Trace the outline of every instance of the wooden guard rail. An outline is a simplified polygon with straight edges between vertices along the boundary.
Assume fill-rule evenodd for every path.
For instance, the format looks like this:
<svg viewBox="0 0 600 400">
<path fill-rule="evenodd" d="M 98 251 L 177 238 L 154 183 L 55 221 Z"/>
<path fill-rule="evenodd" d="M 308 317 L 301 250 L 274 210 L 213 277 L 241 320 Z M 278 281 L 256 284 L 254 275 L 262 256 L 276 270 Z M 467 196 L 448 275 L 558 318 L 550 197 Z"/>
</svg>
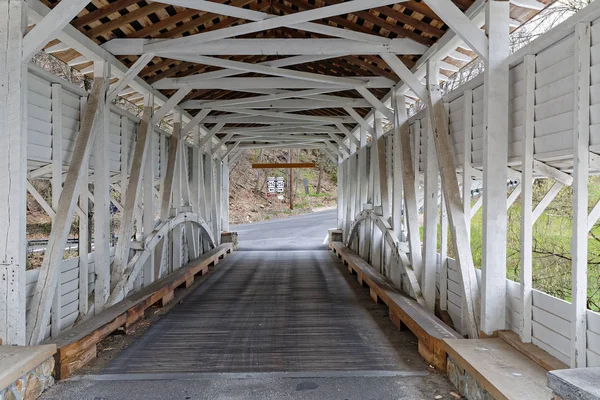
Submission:
<svg viewBox="0 0 600 400">
<path fill-rule="evenodd" d="M 417 337 L 419 354 L 431 365 L 441 371 L 446 372 L 446 351 L 443 345 L 443 339 L 463 339 L 460 335 L 414 300 L 400 293 L 389 280 L 380 274 L 357 254 L 339 242 L 331 242 L 330 247 L 348 268 L 349 272 L 357 274 L 357 280 L 361 285 L 366 284 L 370 289 L 370 296 L 376 302 L 383 302 L 388 306 L 390 320 L 400 329 L 407 328 Z"/>
<path fill-rule="evenodd" d="M 233 243 L 225 243 L 209 251 L 165 277 L 151 284 L 104 311 L 56 337 L 48 339 L 46 343 L 56 343 L 57 350 L 55 357 L 55 379 L 60 380 L 68 377 L 96 357 L 96 345 L 119 328 L 124 328 L 126 333 L 131 331 L 133 327 L 142 320 L 146 309 L 156 304 L 163 306 L 174 298 L 174 290 L 179 287 L 188 288 L 194 283 L 195 276 L 207 274 L 209 266 L 218 264 L 219 259 L 223 258 L 233 250 Z"/>
</svg>

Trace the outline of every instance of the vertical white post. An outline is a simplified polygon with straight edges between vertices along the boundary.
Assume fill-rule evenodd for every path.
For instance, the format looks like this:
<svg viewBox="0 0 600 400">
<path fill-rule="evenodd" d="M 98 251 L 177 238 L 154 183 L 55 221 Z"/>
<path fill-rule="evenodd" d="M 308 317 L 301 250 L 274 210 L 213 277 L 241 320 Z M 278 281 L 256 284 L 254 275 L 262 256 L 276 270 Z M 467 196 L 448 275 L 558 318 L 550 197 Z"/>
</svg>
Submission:
<svg viewBox="0 0 600 400">
<path fill-rule="evenodd" d="M 464 107 L 463 112 L 464 139 L 463 148 L 463 163 L 462 190 L 463 212 L 465 216 L 467 236 L 468 241 L 470 244 L 471 218 L 471 197 L 472 179 L 471 175 L 472 167 L 472 140 L 473 118 L 473 96 L 472 89 L 465 89 L 463 96 L 463 103 Z M 465 299 L 462 299 L 461 310 L 461 323 L 463 333 L 466 329 L 466 304 Z"/>
<path fill-rule="evenodd" d="M 89 202 L 88 198 L 89 188 L 89 161 L 87 158 L 82 165 L 83 173 L 81 179 L 81 184 L 79 196 L 79 207 L 82 211 L 79 217 L 79 235 L 78 249 L 79 257 L 79 311 L 80 315 L 85 316 L 89 311 L 89 219 Z M 80 98 L 80 118 L 79 131 L 81 131 L 82 123 L 87 103 L 87 99 L 85 96 Z"/>
<path fill-rule="evenodd" d="M 121 144 L 120 148 L 121 158 L 121 162 L 120 166 L 121 172 L 121 182 L 120 182 L 122 198 L 125 198 L 126 189 L 128 185 L 129 179 L 129 149 L 128 124 L 128 118 L 122 115 L 121 120 Z"/>
<path fill-rule="evenodd" d="M 175 174 L 173 180 L 173 186 L 171 210 L 171 216 L 176 215 L 179 213 L 182 203 L 183 152 L 185 148 L 182 140 L 178 140 L 178 145 L 175 167 Z M 178 224 L 172 231 L 172 242 L 173 246 L 172 253 L 172 270 L 178 269 L 181 266 L 183 254 L 182 253 L 182 225 Z M 182 122 L 181 119 L 181 114 L 178 112 L 174 112 L 174 125 L 179 125 L 178 133 L 180 131 Z"/>
<path fill-rule="evenodd" d="M 435 142 L 431 120 L 427 125 L 425 140 L 424 205 L 423 265 L 421 279 L 421 285 L 426 307 L 433 313 L 435 309 L 436 286 L 437 242 L 438 204 L 438 162 L 435 147 Z M 428 61 L 428 72 L 427 77 L 428 85 L 431 79 L 437 79 L 438 63 L 434 62 Z M 435 74 L 430 74 L 431 69 L 435 71 Z"/>
<path fill-rule="evenodd" d="M 89 189 L 88 180 L 88 162 L 86 162 L 83 167 L 85 171 L 81 179 L 81 188 L 79 196 L 79 207 L 82 211 L 79 217 L 79 239 L 78 243 L 79 263 L 79 313 L 84 316 L 87 315 L 89 309 L 88 298 L 89 294 L 88 290 L 89 286 L 89 243 L 88 202 L 88 193 Z"/>
<path fill-rule="evenodd" d="M 462 198 L 463 202 L 463 211 L 467 220 L 467 230 L 470 236 L 471 218 L 471 195 L 472 181 L 471 177 L 472 161 L 472 122 L 473 96 L 472 89 L 465 89 L 463 96 L 463 132 L 464 136 L 463 151 L 463 177 L 462 187 L 463 194 Z"/>
<path fill-rule="evenodd" d="M 415 188 L 415 194 L 419 194 L 420 182 L 420 161 L 421 143 L 421 139 L 423 130 L 421 125 L 422 121 L 417 119 L 414 124 L 413 145 L 412 157 L 414 178 L 413 180 Z"/>
<path fill-rule="evenodd" d="M 362 207 L 361 202 L 361 197 L 360 190 L 361 186 L 360 177 L 360 147 L 356 143 L 352 142 L 350 144 L 350 148 L 354 158 L 355 167 L 354 186 L 352 198 L 353 203 L 353 218 L 360 212 Z"/>
<path fill-rule="evenodd" d="M 483 147 L 483 222 L 481 307 L 480 328 L 484 334 L 489 335 L 505 328 L 506 268 L 507 215 L 506 210 L 508 135 L 509 70 L 508 66 L 509 46 L 509 9 L 510 5 L 508 1 L 488 0 L 486 7 L 486 31 L 489 41 L 488 57 L 485 64 L 484 79 L 484 124 Z"/>
<path fill-rule="evenodd" d="M 222 184 L 222 197 L 223 201 L 222 210 L 222 227 L 223 231 L 229 231 L 229 171 L 228 156 L 223 159 L 222 166 L 223 175 Z"/>
<path fill-rule="evenodd" d="M 5 345 L 24 345 L 26 341 L 25 315 L 26 311 L 25 275 L 26 265 L 26 227 L 27 119 L 26 107 L 27 103 L 27 65 L 21 61 L 23 54 L 23 36 L 27 28 L 27 2 L 20 0 L 5 0 L 0 3 L 0 75 L 0 189 L 3 194 L 0 200 L 0 337 Z"/>
<path fill-rule="evenodd" d="M 440 212 L 440 228 L 441 232 L 440 239 L 440 280 L 439 284 L 440 290 L 440 309 L 444 311 L 447 310 L 447 298 L 448 276 L 448 217 L 443 191 L 441 191 Z"/>
<path fill-rule="evenodd" d="M 344 200 L 344 230 L 348 236 L 351 226 L 351 222 L 354 217 L 351 212 L 351 207 L 352 179 L 353 169 L 352 158 L 350 155 L 343 164 L 344 166 L 344 194 L 343 192 Z"/>
<path fill-rule="evenodd" d="M 414 272 L 417 277 L 421 275 L 422 263 L 421 242 L 420 238 L 418 218 L 417 194 L 418 182 L 418 146 L 414 145 L 415 151 L 411 151 L 410 136 L 410 131 L 406 108 L 404 106 L 396 108 L 399 116 L 400 126 L 400 139 L 401 157 L 403 180 L 402 178 L 404 193 L 405 213 L 411 265 Z M 419 142 L 420 121 L 415 121 L 415 125 L 413 133 L 413 144 Z"/>
<path fill-rule="evenodd" d="M 143 240 L 147 239 L 154 229 L 155 213 L 154 172 L 155 159 L 154 154 L 154 147 L 156 136 L 153 127 L 149 127 L 147 142 L 148 148 L 146 152 L 145 167 L 143 170 L 143 180 L 142 184 L 143 192 L 143 213 L 142 217 L 143 229 Z M 143 283 L 145 287 L 155 280 L 154 269 L 155 261 L 153 252 L 143 267 Z M 153 100 L 152 96 L 146 95 L 144 107 L 151 107 Z M 150 122 L 153 116 L 150 116 Z"/>
<path fill-rule="evenodd" d="M 575 50 L 574 54 L 575 70 L 574 82 L 575 86 L 573 157 L 573 194 L 573 215 L 571 251 L 572 263 L 572 295 L 571 348 L 570 361 L 571 367 L 581 368 L 586 366 L 587 294 L 588 254 L 588 227 L 587 223 L 588 211 L 589 148 L 590 130 L 590 96 L 589 92 L 590 82 L 590 22 L 577 24 L 575 32 Z"/>
<path fill-rule="evenodd" d="M 212 208 L 213 206 L 212 202 L 213 194 L 212 195 L 213 187 L 213 160 L 211 155 L 207 154 L 204 157 L 204 178 L 205 190 L 206 202 L 205 200 L 206 208 L 206 221 L 213 230 L 212 212 Z"/>
<path fill-rule="evenodd" d="M 222 163 L 220 159 L 216 158 L 214 163 L 216 171 L 215 172 L 215 190 L 213 191 L 214 195 L 214 205 L 215 235 L 215 240 L 220 243 L 221 229 L 221 202 L 222 180 Z"/>
<path fill-rule="evenodd" d="M 401 107 L 405 108 L 404 99 L 399 99 L 395 90 L 393 90 L 392 99 L 395 112 L 393 137 L 392 146 L 392 174 L 393 178 L 392 191 L 392 227 L 398 239 L 402 241 L 402 225 L 401 227 L 403 198 L 402 187 L 402 167 L 401 163 L 402 157 L 402 152 L 400 132 L 401 125 L 407 123 L 404 119 L 406 112 L 401 116 L 399 109 Z"/>
<path fill-rule="evenodd" d="M 344 200 L 344 165 L 343 161 L 340 156 L 338 160 L 337 173 L 337 228 L 344 230 L 344 217 L 345 213 Z M 346 240 L 347 232 L 343 231 L 343 237 L 344 243 Z"/>
<path fill-rule="evenodd" d="M 365 205 L 368 201 L 368 175 L 367 154 L 368 150 L 367 143 L 367 133 L 365 128 L 361 126 L 360 129 L 360 140 L 359 161 L 360 197 L 360 210 L 362 211 Z M 361 223 L 360 232 L 359 254 L 366 260 L 368 251 L 367 227 L 366 226 L 368 222 Z"/>
<path fill-rule="evenodd" d="M 524 66 L 525 96 L 523 121 L 524 125 L 524 146 L 522 160 L 521 195 L 521 220 L 520 239 L 521 243 L 520 272 L 520 281 L 522 312 L 520 331 L 521 340 L 526 343 L 530 343 L 532 335 L 532 263 L 533 241 L 533 207 L 532 203 L 533 185 L 534 118 L 535 96 L 535 55 L 526 55 L 524 59 Z"/>
<path fill-rule="evenodd" d="M 62 154 L 62 124 L 62 89 L 61 85 L 56 83 L 52 85 L 51 93 L 52 123 L 52 181 L 52 209 L 57 210 L 62 188 L 63 179 L 62 174 L 63 159 Z M 57 266 L 59 272 L 57 284 L 52 306 L 51 323 L 51 334 L 54 338 L 59 335 L 61 330 L 61 298 L 62 294 L 61 285 L 61 268 L 62 264 L 60 261 Z"/>
<path fill-rule="evenodd" d="M 100 117 L 95 127 L 94 154 L 94 172 L 93 176 L 94 186 L 94 258 L 96 281 L 95 279 L 94 299 L 95 305 L 94 310 L 95 314 L 101 313 L 110 294 L 110 192 L 109 174 L 110 124 L 110 111 L 105 100 L 106 92 L 109 86 L 110 66 L 106 61 L 94 62 L 94 77 L 105 77 L 104 81 L 105 85 L 102 94 L 99 106 Z"/>
<path fill-rule="evenodd" d="M 383 125 L 380 112 L 376 112 L 374 126 L 377 138 L 376 139 L 377 164 L 376 163 L 379 189 L 379 196 L 381 203 L 383 217 L 387 221 L 391 215 L 390 211 L 391 211 L 389 196 L 388 181 L 386 159 L 386 138 L 384 138 Z"/>
</svg>

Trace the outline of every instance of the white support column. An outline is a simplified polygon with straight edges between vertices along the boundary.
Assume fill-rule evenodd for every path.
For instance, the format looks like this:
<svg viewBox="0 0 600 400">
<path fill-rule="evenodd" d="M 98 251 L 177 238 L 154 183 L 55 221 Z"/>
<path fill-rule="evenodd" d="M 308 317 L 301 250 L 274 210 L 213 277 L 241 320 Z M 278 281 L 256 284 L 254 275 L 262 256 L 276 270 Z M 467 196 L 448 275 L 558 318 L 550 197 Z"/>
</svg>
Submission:
<svg viewBox="0 0 600 400">
<path fill-rule="evenodd" d="M 197 152 L 197 166 L 198 188 L 198 210 L 199 214 L 203 217 L 205 221 L 208 221 L 207 211 L 206 204 L 206 193 L 205 176 L 204 169 L 205 165 L 203 160 L 204 156 L 202 151 L 198 145 L 200 141 L 200 132 L 198 127 L 194 132 L 194 141 L 195 147 L 194 147 Z"/>
<path fill-rule="evenodd" d="M 181 190 L 183 205 L 180 211 L 193 211 L 192 206 L 191 194 L 189 176 L 189 164 L 190 166 L 189 153 L 190 148 L 186 144 L 182 142 L 181 161 L 182 168 L 181 169 Z M 188 252 L 188 259 L 191 260 L 198 258 L 198 241 L 195 239 L 197 235 L 194 226 L 191 222 L 186 222 L 184 226 L 185 240 Z"/>
<path fill-rule="evenodd" d="M 26 345 L 26 329 L 25 325 L 26 313 L 26 236 L 27 116 L 26 110 L 27 102 L 27 65 L 21 62 L 23 51 L 23 36 L 27 28 L 27 16 L 28 6 L 26 1 L 18 0 L 5 0 L 0 2 L 0 80 L 0 189 L 3 195 L 0 201 L 0 293 L 0 337 L 4 345 Z"/>
<path fill-rule="evenodd" d="M 110 294 L 111 285 L 110 268 L 110 179 L 109 169 L 110 161 L 109 157 L 110 139 L 110 110 L 105 101 L 105 97 L 109 82 L 110 72 L 110 65 L 106 62 L 96 62 L 94 66 L 94 75 L 106 77 L 101 97 L 100 108 L 101 117 L 96 126 L 94 145 L 94 172 L 93 176 L 94 190 L 94 261 L 96 277 L 94 295 L 95 305 L 93 313 L 98 314 L 104 309 L 106 301 Z"/>
<path fill-rule="evenodd" d="M 402 226 L 403 204 L 403 196 L 402 163 L 402 150 L 400 130 L 403 124 L 407 124 L 406 117 L 406 111 L 400 113 L 399 107 L 405 108 L 405 103 L 401 102 L 395 89 L 392 96 L 395 117 L 394 122 L 394 128 L 392 144 L 392 174 L 393 178 L 392 189 L 392 227 L 398 239 L 402 241 Z"/>
<path fill-rule="evenodd" d="M 435 148 L 435 141 L 431 121 L 427 124 L 425 144 L 425 167 L 424 208 L 423 257 L 423 267 L 420 281 L 426 306 L 432 313 L 435 309 L 436 283 L 437 245 L 438 203 L 438 163 Z"/>
<path fill-rule="evenodd" d="M 344 163 L 344 195 L 344 231 L 348 233 L 350 232 L 351 222 L 354 217 L 352 213 L 352 206 L 353 202 L 351 200 L 352 189 L 353 183 L 352 183 L 354 174 L 355 174 L 354 170 L 353 157 L 348 157 Z"/>
<path fill-rule="evenodd" d="M 79 215 L 79 240 L 78 244 L 79 262 L 79 312 L 81 316 L 86 316 L 89 311 L 89 302 L 88 298 L 89 294 L 88 290 L 89 286 L 89 223 L 88 219 L 89 207 L 88 195 L 89 189 L 88 179 L 89 159 L 82 164 L 83 173 L 81 179 L 81 184 L 79 196 L 79 207 L 81 211 Z M 86 109 L 87 100 L 84 96 L 80 101 L 80 121 L 83 121 L 84 110 Z"/>
<path fill-rule="evenodd" d="M 223 160 L 222 167 L 223 176 L 222 183 L 222 198 L 223 202 L 222 209 L 222 230 L 227 232 L 229 229 L 229 168 L 228 159 L 226 156 Z"/>
<path fill-rule="evenodd" d="M 220 242 L 220 232 L 218 232 L 218 208 L 216 191 L 218 190 L 217 184 L 217 180 L 215 172 L 215 160 L 212 155 L 206 155 L 205 174 L 205 183 L 207 187 L 207 197 L 208 213 L 210 221 L 209 225 L 211 228 L 216 243 Z"/>
<path fill-rule="evenodd" d="M 510 5 L 508 1 L 488 0 L 486 7 L 486 32 L 488 36 L 489 49 L 484 74 L 484 123 L 483 146 L 483 214 L 481 300 L 480 330 L 486 335 L 490 335 L 499 330 L 505 329 L 506 267 L 507 216 L 506 209 L 508 133 L 509 71 L 508 67 L 509 45 L 509 9 Z"/>
<path fill-rule="evenodd" d="M 367 131 L 362 127 L 360 127 L 360 138 L 359 161 L 359 166 L 360 192 L 360 211 L 363 207 L 368 200 L 368 176 L 367 153 Z"/>
<path fill-rule="evenodd" d="M 214 159 L 215 173 L 215 181 L 213 184 L 213 219 L 215 227 L 214 232 L 215 241 L 220 244 L 221 228 L 220 212 L 221 210 L 221 181 L 222 177 L 221 172 L 221 162 L 218 158 Z"/>
<path fill-rule="evenodd" d="M 443 312 L 447 310 L 447 298 L 448 276 L 448 217 L 443 191 L 441 191 L 440 212 L 440 228 L 441 232 L 440 239 L 440 292 L 440 308 Z"/>
<path fill-rule="evenodd" d="M 368 150 L 367 143 L 367 131 L 361 125 L 360 130 L 360 146 L 358 163 L 359 167 L 360 193 L 359 191 L 360 203 L 360 208 L 361 212 L 368 201 L 368 189 L 369 185 L 368 180 L 368 173 L 367 154 Z M 360 226 L 360 234 L 359 253 L 364 259 L 368 258 L 369 244 L 369 239 L 367 239 L 367 221 Z"/>
<path fill-rule="evenodd" d="M 389 194 L 388 181 L 386 158 L 386 139 L 383 135 L 383 125 L 380 113 L 377 111 L 375 115 L 374 127 L 377 135 L 376 142 L 378 176 L 381 205 L 384 219 L 388 221 L 391 216 L 391 211 Z"/>
<path fill-rule="evenodd" d="M 344 209 L 345 211 L 344 202 L 344 166 L 341 156 L 337 166 L 337 228 L 344 230 Z M 347 232 L 343 231 L 343 239 L 345 243 L 346 237 Z"/>
<path fill-rule="evenodd" d="M 590 121 L 590 91 L 590 23 L 579 23 L 575 29 L 575 50 L 574 54 L 575 66 L 575 102 L 574 106 L 573 171 L 574 180 L 573 185 L 573 227 L 571 246 L 572 268 L 572 285 L 571 344 L 570 365 L 574 368 L 586 367 L 587 296 L 588 252 L 588 197 Z"/>
<path fill-rule="evenodd" d="M 407 230 L 410 258 L 411 265 L 416 276 L 419 277 L 422 269 L 422 262 L 421 243 L 419 230 L 417 198 L 418 178 L 418 150 L 415 154 L 411 149 L 410 136 L 410 131 L 406 108 L 403 101 L 399 101 L 397 112 L 399 116 L 400 128 L 400 145 L 404 195 L 405 211 L 405 219 Z M 420 122 L 415 120 L 415 128 L 413 137 L 414 143 L 418 144 L 419 140 Z M 419 149 L 416 144 L 415 149 Z"/>
<path fill-rule="evenodd" d="M 63 175 L 62 167 L 63 163 L 62 146 L 63 129 L 62 114 L 62 88 L 60 84 L 52 84 L 51 94 L 52 120 L 52 185 L 52 209 L 57 210 L 60 197 L 62 191 Z M 60 300 L 62 295 L 60 277 L 60 273 L 53 301 L 51 319 L 51 336 L 55 337 L 59 335 L 61 330 L 61 307 Z M 60 260 L 57 267 L 60 272 L 62 263 Z"/>
<path fill-rule="evenodd" d="M 532 335 L 532 274 L 533 240 L 533 206 L 532 202 L 533 188 L 533 161 L 534 139 L 535 75 L 535 55 L 526 55 L 524 61 L 525 100 L 523 120 L 524 124 L 524 146 L 522 160 L 521 195 L 521 218 L 520 239 L 521 243 L 520 272 L 520 281 L 522 312 L 520 331 L 521 340 L 526 343 L 530 343 Z"/>
<path fill-rule="evenodd" d="M 142 217 L 143 231 L 143 240 L 147 239 L 154 229 L 155 216 L 156 204 L 155 206 L 154 167 L 154 145 L 156 138 L 153 129 L 149 129 L 148 132 L 147 144 L 148 148 L 146 153 L 143 172 L 143 180 L 142 184 L 143 192 L 143 213 Z M 143 285 L 146 286 L 150 284 L 155 280 L 154 271 L 155 260 L 153 252 L 143 266 Z M 151 104 L 151 96 L 144 100 Z"/>
<path fill-rule="evenodd" d="M 177 155 L 174 172 L 172 198 L 170 210 L 170 216 L 174 216 L 178 215 L 182 205 L 182 196 L 183 154 L 184 148 L 182 140 L 178 140 L 178 144 Z M 182 251 L 182 226 L 179 225 L 172 230 L 172 270 L 178 269 L 181 265 L 183 256 Z M 173 123 L 178 126 L 178 131 L 180 132 L 182 122 L 180 113 L 176 112 L 175 111 Z"/>
<path fill-rule="evenodd" d="M 193 142 L 192 147 L 191 174 L 190 178 L 191 182 L 190 190 L 191 192 L 192 210 L 200 215 L 203 215 L 200 211 L 201 197 L 200 191 L 201 185 L 201 178 L 199 174 L 201 162 L 200 158 L 201 154 L 200 150 L 197 145 L 199 138 L 199 128 L 195 126 L 192 130 L 192 140 Z"/>
<path fill-rule="evenodd" d="M 121 189 L 121 193 L 123 200 L 125 197 L 125 191 L 128 186 L 129 178 L 129 139 L 127 136 L 127 128 L 128 121 L 127 117 L 123 116 L 121 118 L 121 166 L 121 183 L 120 181 Z"/>
<path fill-rule="evenodd" d="M 463 174 L 462 189 L 463 211 L 467 219 L 467 230 L 469 239 L 470 241 L 471 213 L 471 198 L 472 176 L 471 178 L 472 161 L 471 157 L 472 153 L 472 124 L 473 116 L 472 112 L 473 106 L 473 96 L 472 89 L 468 89 L 464 91 L 463 98 L 463 131 L 464 135 L 463 150 Z"/>
</svg>

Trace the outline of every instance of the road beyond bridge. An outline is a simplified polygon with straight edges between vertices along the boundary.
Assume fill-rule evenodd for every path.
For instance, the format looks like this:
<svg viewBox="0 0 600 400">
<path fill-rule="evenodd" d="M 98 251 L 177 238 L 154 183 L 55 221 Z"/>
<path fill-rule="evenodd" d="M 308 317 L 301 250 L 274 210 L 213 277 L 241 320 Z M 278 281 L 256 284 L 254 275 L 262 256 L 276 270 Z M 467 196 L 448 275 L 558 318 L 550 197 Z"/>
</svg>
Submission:
<svg viewBox="0 0 600 400">
<path fill-rule="evenodd" d="M 46 399 L 280 399 L 292 398 L 313 399 L 416 399 L 451 398 L 452 387 L 445 377 L 428 366 L 418 354 L 416 338 L 408 330 L 400 331 L 389 321 L 386 307 L 372 302 L 368 290 L 359 286 L 339 260 L 323 243 L 327 230 L 336 221 L 333 211 L 234 227 L 240 233 L 240 249 L 220 263 L 206 281 L 154 325 L 138 340 L 127 348 L 97 375 L 80 375 L 58 383 L 42 397 Z"/>
</svg>

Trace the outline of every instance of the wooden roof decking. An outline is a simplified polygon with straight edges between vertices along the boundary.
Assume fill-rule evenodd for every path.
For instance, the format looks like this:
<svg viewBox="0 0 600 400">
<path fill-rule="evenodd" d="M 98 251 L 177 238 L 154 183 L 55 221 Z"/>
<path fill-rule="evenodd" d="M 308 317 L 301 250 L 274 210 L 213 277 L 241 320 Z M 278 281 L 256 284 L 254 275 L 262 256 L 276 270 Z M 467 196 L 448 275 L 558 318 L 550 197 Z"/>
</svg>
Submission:
<svg viewBox="0 0 600 400">
<path fill-rule="evenodd" d="M 179 38 L 249 23 L 253 21 L 146 0 L 92 0 L 71 23 L 76 28 L 99 45 L 106 43 L 113 39 L 134 38 L 158 39 Z M 406 38 L 425 46 L 431 46 L 443 36 L 449 27 L 424 3 L 413 0 L 310 21 L 315 23 L 391 39 Z M 352 54 L 284 67 L 291 70 L 340 77 L 383 77 L 395 82 L 400 80 L 382 58 L 373 54 Z M 342 0 L 214 0 L 215 3 L 281 16 L 342 3 Z M 151 85 L 168 78 L 179 78 L 219 70 L 220 68 L 197 63 L 156 56 L 137 75 Z M 182 101 L 211 101 L 236 99 L 259 95 L 260 91 L 211 88 L 191 90 Z M 269 39 L 282 38 L 297 39 L 324 38 L 328 36 L 286 27 L 280 27 L 236 37 Z M 92 73 L 91 63 L 74 50 L 61 48 L 56 40 L 45 46 L 53 55 L 86 74 Z M 450 76 L 459 68 L 468 63 L 467 59 L 475 58 L 475 52 L 459 47 L 456 52 L 467 57 L 445 57 L 440 70 L 442 76 Z M 247 54 L 249 55 L 219 55 L 214 57 L 253 64 L 282 59 L 288 56 Z M 317 116 L 349 116 L 343 108 L 307 108 L 300 110 L 289 109 L 285 112 Z M 520 24 L 536 14 L 537 10 L 511 5 L 511 18 Z M 364 99 L 357 91 L 343 89 L 333 95 L 347 98 Z M 397 55 L 409 69 L 414 66 L 420 55 Z M 142 97 L 132 90 L 123 90 L 121 97 L 138 104 Z M 130 68 L 138 59 L 138 55 L 119 55 L 118 59 Z M 452 0 L 463 13 L 472 5 L 473 0 Z M 370 92 L 379 99 L 384 98 L 390 88 L 370 88 Z M 368 107 L 354 107 L 355 111 L 363 117 L 372 109 Z M 239 73 L 236 77 L 260 77 L 265 75 L 254 73 Z M 160 89 L 168 98 L 175 93 L 175 89 Z M 52 9 L 59 1 L 41 0 Z M 240 126 L 258 126 L 257 124 L 228 124 L 227 127 Z M 216 110 L 211 112 L 211 116 L 227 114 Z M 198 111 L 195 107 L 188 111 L 193 115 Z M 348 123 L 347 128 L 351 129 L 356 123 Z M 541 0 L 544 5 L 552 0 Z"/>
</svg>

